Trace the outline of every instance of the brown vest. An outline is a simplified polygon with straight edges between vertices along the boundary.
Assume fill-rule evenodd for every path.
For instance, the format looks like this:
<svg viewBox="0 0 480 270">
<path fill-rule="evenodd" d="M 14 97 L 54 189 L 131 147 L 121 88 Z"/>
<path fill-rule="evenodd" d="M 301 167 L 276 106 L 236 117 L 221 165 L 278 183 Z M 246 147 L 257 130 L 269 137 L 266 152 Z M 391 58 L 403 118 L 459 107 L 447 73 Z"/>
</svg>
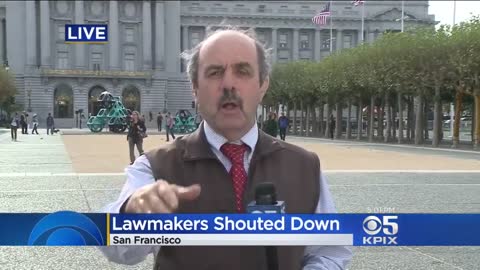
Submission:
<svg viewBox="0 0 480 270">
<path fill-rule="evenodd" d="M 179 213 L 235 213 L 235 198 L 231 179 L 226 169 L 211 150 L 201 124 L 196 132 L 177 139 L 174 143 L 149 151 L 146 155 L 151 165 L 155 179 L 163 179 L 176 184 L 186 186 L 197 183 L 201 185 L 201 194 L 195 201 L 182 203 L 179 207 Z M 254 200 L 254 192 L 256 184 L 267 181 L 273 182 L 276 188 L 278 199 L 286 202 L 286 213 L 314 213 L 319 199 L 319 186 L 320 164 L 317 155 L 298 147 L 273 138 L 259 130 L 259 138 L 251 160 L 248 176 L 247 187 L 244 198 L 245 205 Z M 223 270 L 227 269 L 236 270 L 266 270 L 265 247 L 182 246 L 163 246 L 155 257 L 155 270 Z M 280 270 L 300 270 L 305 247 L 284 246 L 278 248 L 278 254 Z"/>
</svg>

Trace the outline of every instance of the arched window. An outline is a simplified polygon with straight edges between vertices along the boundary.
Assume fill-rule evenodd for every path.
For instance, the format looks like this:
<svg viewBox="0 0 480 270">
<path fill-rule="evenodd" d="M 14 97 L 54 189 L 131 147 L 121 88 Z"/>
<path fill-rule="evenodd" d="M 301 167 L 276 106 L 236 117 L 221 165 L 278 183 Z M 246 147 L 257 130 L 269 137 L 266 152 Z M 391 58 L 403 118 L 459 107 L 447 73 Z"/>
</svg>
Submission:
<svg viewBox="0 0 480 270">
<path fill-rule="evenodd" d="M 90 89 L 88 97 L 88 110 L 89 116 L 96 116 L 101 108 L 101 105 L 97 100 L 99 96 L 102 92 L 106 91 L 106 89 L 101 86 L 95 86 Z"/>
<path fill-rule="evenodd" d="M 73 106 L 74 105 L 73 92 L 71 87 L 65 84 L 63 84 L 56 87 L 54 93 L 54 118 L 73 118 L 74 111 Z"/>
<path fill-rule="evenodd" d="M 132 111 L 136 110 L 140 112 L 141 105 L 140 101 L 141 101 L 140 97 L 140 93 L 138 89 L 136 87 L 132 86 L 128 86 L 123 90 L 122 97 L 122 102 L 124 106 Z"/>
</svg>

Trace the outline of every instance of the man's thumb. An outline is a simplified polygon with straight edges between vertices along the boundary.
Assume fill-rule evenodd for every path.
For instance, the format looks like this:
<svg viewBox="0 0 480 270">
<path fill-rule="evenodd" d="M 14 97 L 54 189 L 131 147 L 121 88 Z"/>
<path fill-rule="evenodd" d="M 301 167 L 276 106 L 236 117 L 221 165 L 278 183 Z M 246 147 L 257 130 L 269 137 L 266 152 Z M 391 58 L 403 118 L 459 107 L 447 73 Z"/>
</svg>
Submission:
<svg viewBox="0 0 480 270">
<path fill-rule="evenodd" d="M 177 188 L 176 192 L 179 199 L 184 200 L 193 200 L 197 198 L 200 194 L 201 190 L 201 188 L 199 184 L 195 184 L 187 187 L 177 186 Z"/>
</svg>

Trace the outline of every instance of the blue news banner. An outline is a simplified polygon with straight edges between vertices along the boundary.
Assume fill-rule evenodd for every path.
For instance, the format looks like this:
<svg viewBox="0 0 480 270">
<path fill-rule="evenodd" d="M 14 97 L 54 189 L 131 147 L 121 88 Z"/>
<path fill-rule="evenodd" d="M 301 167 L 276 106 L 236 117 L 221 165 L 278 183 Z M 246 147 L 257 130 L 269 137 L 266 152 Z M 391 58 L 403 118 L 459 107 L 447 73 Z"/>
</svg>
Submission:
<svg viewBox="0 0 480 270">
<path fill-rule="evenodd" d="M 51 213 L 0 213 L 0 246 L 72 246 L 143 245 L 294 245 L 327 245 L 380 246 L 480 246 L 480 214 L 317 214 L 313 215 L 293 214 L 153 214 L 130 214 L 80 213 L 68 211 Z M 160 242 L 169 238 L 179 238 L 178 242 Z"/>
</svg>

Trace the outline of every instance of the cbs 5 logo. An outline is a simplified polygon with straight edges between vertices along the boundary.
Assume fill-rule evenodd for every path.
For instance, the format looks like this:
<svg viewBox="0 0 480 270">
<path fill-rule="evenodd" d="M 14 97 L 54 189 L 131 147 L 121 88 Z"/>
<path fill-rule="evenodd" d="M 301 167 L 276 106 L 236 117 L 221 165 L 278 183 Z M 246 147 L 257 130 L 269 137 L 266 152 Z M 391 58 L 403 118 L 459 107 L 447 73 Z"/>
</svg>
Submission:
<svg viewBox="0 0 480 270">
<path fill-rule="evenodd" d="M 385 235 L 394 235 L 398 233 L 398 223 L 393 221 L 398 219 L 398 216 L 383 216 L 383 220 L 376 216 L 369 216 L 364 219 L 363 224 L 363 228 L 366 233 L 370 235 L 374 235 L 379 234 L 381 230 Z"/>
<path fill-rule="evenodd" d="M 88 217 L 82 214 L 70 211 L 61 211 L 43 217 L 34 227 L 31 232 L 28 241 L 28 245 L 64 246 L 78 246 L 91 245 L 100 246 L 104 245 L 104 240 L 101 232 L 95 223 Z"/>
</svg>

